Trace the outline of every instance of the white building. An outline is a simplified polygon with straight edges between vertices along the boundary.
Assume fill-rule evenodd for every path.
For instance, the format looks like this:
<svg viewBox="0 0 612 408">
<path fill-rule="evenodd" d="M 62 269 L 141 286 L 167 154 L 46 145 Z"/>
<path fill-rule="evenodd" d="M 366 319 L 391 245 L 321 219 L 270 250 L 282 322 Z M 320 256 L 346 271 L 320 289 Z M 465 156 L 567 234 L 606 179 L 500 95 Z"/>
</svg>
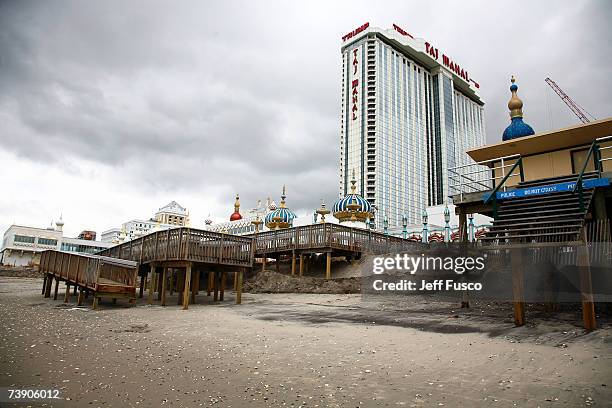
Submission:
<svg viewBox="0 0 612 408">
<path fill-rule="evenodd" d="M 157 223 L 162 224 L 172 225 L 179 226 L 189 226 L 189 213 L 187 209 L 179 204 L 174 200 L 165 206 L 159 209 L 154 218 Z"/>
<path fill-rule="evenodd" d="M 189 213 L 187 209 L 176 202 L 177 201 L 173 201 L 158 210 L 153 218 L 147 220 L 139 219 L 134 219 L 123 223 L 120 227 L 112 228 L 101 233 L 101 242 L 116 244 L 131 240 L 156 231 L 169 229 L 189 225 Z"/>
<path fill-rule="evenodd" d="M 56 223 L 56 227 L 42 228 L 15 225 L 11 225 L 4 234 L 2 245 L 0 252 L 0 261 L 1 265 L 19 266 L 38 265 L 40 258 L 40 252 L 47 250 L 59 250 L 72 252 L 93 253 L 112 246 L 111 244 L 90 240 L 75 238 L 64 237 L 62 229 L 63 223 L 61 220 Z"/>
<path fill-rule="evenodd" d="M 448 169 L 471 161 L 465 153 L 467 149 L 485 144 L 485 137 L 483 101 L 478 94 L 479 86 L 464 67 L 428 41 L 414 37 L 394 23 L 392 29 L 373 28 L 367 23 L 342 37 L 342 87 L 339 189 L 341 198 L 349 191 L 352 170 L 356 172 L 357 192 L 373 204 L 376 228 L 382 229 L 383 218 L 387 217 L 390 229 L 401 226 L 403 214 L 407 216 L 409 224 L 419 224 L 423 208 L 445 203 L 448 196 Z"/>
</svg>

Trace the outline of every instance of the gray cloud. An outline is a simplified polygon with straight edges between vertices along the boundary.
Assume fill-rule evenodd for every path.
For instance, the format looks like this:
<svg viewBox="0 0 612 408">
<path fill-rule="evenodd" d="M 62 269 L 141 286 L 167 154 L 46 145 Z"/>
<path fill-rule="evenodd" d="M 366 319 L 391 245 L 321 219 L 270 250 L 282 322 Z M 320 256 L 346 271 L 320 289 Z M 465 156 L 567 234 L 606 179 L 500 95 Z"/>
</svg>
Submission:
<svg viewBox="0 0 612 408">
<path fill-rule="evenodd" d="M 0 148 L 16 157 L 73 173 L 81 171 L 74 161 L 85 160 L 93 166 L 113 166 L 121 173 L 118 182 L 133 194 L 143 196 L 162 191 L 168 196 L 209 197 L 231 209 L 234 192 L 240 192 L 246 205 L 273 193 L 277 202 L 282 184 L 288 184 L 289 202 L 296 209 L 314 209 L 322 196 L 329 202 L 337 196 L 337 178 L 340 84 L 340 36 L 368 19 L 375 26 L 388 27 L 394 22 L 438 45 L 469 70 L 480 83 L 486 106 L 488 142 L 497 141 L 508 122 L 507 108 L 509 75 L 517 75 L 527 121 L 538 131 L 578 122 L 543 82 L 547 75 L 556 80 L 574 99 L 598 117 L 610 116 L 612 108 L 608 83 L 611 71 L 610 19 L 612 15 L 609 2 L 516 2 L 510 7 L 494 7 L 485 1 L 433 5 L 412 3 L 332 2 L 91 2 L 65 1 L 53 2 L 7 1 L 0 3 Z"/>
</svg>

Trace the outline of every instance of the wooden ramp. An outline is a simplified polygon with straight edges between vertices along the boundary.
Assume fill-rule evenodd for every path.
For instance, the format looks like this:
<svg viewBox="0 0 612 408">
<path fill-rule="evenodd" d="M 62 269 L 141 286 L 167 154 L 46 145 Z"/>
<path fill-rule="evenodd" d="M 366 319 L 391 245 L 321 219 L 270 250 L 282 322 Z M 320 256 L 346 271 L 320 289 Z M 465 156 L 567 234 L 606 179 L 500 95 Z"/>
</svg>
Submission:
<svg viewBox="0 0 612 408">
<path fill-rule="evenodd" d="M 81 305 L 85 296 L 93 294 L 93 309 L 97 307 L 99 299 L 103 297 L 110 297 L 115 303 L 117 298 L 127 298 L 130 303 L 134 303 L 136 296 L 136 280 L 139 266 L 136 262 L 97 255 L 64 252 L 55 250 L 48 250 L 41 253 L 40 269 L 44 274 L 44 280 L 42 292 L 46 298 L 50 297 L 53 282 L 55 281 L 54 300 L 58 297 L 59 282 L 66 282 L 66 287 L 64 301 L 68 302 L 71 296 L 70 289 L 73 288 L 73 295 L 79 291 L 77 304 Z"/>
<path fill-rule="evenodd" d="M 102 251 L 97 254 L 118 259 L 133 261 L 138 264 L 141 278 L 139 296 L 142 297 L 146 285 L 148 289 L 147 303 L 153 304 L 155 292 L 162 306 L 167 305 L 166 294 L 178 293 L 178 302 L 186 310 L 190 302 L 195 304 L 200 291 L 206 289 L 208 297 L 214 292 L 214 301 L 222 301 L 227 284 L 227 275 L 233 276 L 236 304 L 241 303 L 242 283 L 245 268 L 251 268 L 253 263 L 253 238 L 184 227 L 178 227 L 168 230 L 158 231 Z"/>
</svg>

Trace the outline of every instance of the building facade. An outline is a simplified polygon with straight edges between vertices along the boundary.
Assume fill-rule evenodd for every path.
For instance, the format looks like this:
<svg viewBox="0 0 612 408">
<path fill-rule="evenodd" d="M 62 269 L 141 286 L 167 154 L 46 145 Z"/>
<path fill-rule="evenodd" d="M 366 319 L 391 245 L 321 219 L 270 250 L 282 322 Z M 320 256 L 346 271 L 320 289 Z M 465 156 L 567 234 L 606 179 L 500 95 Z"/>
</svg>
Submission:
<svg viewBox="0 0 612 408">
<path fill-rule="evenodd" d="M 45 250 L 59 250 L 71 252 L 90 253 L 94 253 L 113 245 L 98 241 L 86 239 L 64 237 L 62 229 L 63 222 L 59 221 L 55 227 L 43 228 L 14 225 L 10 226 L 4 234 L 0 256 L 1 265 L 16 266 L 33 266 L 38 264 L 40 260 L 40 253 Z"/>
<path fill-rule="evenodd" d="M 175 201 L 172 201 L 165 206 L 159 209 L 154 218 L 157 223 L 162 224 L 172 225 L 179 226 L 188 226 L 189 222 L 189 213 L 187 209 L 179 204 Z"/>
<path fill-rule="evenodd" d="M 400 226 L 405 215 L 410 223 L 418 223 L 424 208 L 447 202 L 449 178 L 447 169 L 469 163 L 471 159 L 465 154 L 466 150 L 484 144 L 485 138 L 483 102 L 478 93 L 479 84 L 471 78 L 469 73 L 452 59 L 424 39 L 416 38 L 395 24 L 391 30 L 373 28 L 366 23 L 343 37 L 342 51 L 342 87 L 339 188 L 341 197 L 349 192 L 352 170 L 356 173 L 357 191 L 374 207 L 374 221 L 377 229 L 381 229 L 383 218 L 387 217 L 389 226 Z"/>
<path fill-rule="evenodd" d="M 120 227 L 113 228 L 106 230 L 101 233 L 101 241 L 107 243 L 117 244 L 143 236 L 156 231 L 169 229 L 184 226 L 189 226 L 189 213 L 187 209 L 176 202 L 177 201 L 173 201 L 158 209 L 153 218 L 147 219 L 135 219 L 124 222 Z"/>
</svg>

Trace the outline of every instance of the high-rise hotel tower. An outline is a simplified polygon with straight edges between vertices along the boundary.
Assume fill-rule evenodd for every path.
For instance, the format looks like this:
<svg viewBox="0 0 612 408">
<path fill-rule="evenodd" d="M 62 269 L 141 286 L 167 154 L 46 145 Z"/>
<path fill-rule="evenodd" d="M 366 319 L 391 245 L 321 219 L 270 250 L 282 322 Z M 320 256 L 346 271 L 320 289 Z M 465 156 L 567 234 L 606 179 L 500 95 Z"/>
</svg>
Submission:
<svg viewBox="0 0 612 408">
<path fill-rule="evenodd" d="M 445 203 L 449 193 L 448 169 L 472 162 L 464 151 L 484 144 L 485 138 L 483 102 L 478 93 L 479 86 L 462 65 L 426 40 L 414 37 L 394 23 L 392 29 L 385 30 L 371 27 L 366 23 L 342 37 L 343 78 L 340 150 L 340 195 L 344 196 L 350 187 L 353 169 L 356 175 L 358 192 L 376 208 L 375 225 L 381 229 L 386 216 L 390 228 L 401 226 L 404 213 L 410 224 L 420 223 L 424 207 Z"/>
</svg>

